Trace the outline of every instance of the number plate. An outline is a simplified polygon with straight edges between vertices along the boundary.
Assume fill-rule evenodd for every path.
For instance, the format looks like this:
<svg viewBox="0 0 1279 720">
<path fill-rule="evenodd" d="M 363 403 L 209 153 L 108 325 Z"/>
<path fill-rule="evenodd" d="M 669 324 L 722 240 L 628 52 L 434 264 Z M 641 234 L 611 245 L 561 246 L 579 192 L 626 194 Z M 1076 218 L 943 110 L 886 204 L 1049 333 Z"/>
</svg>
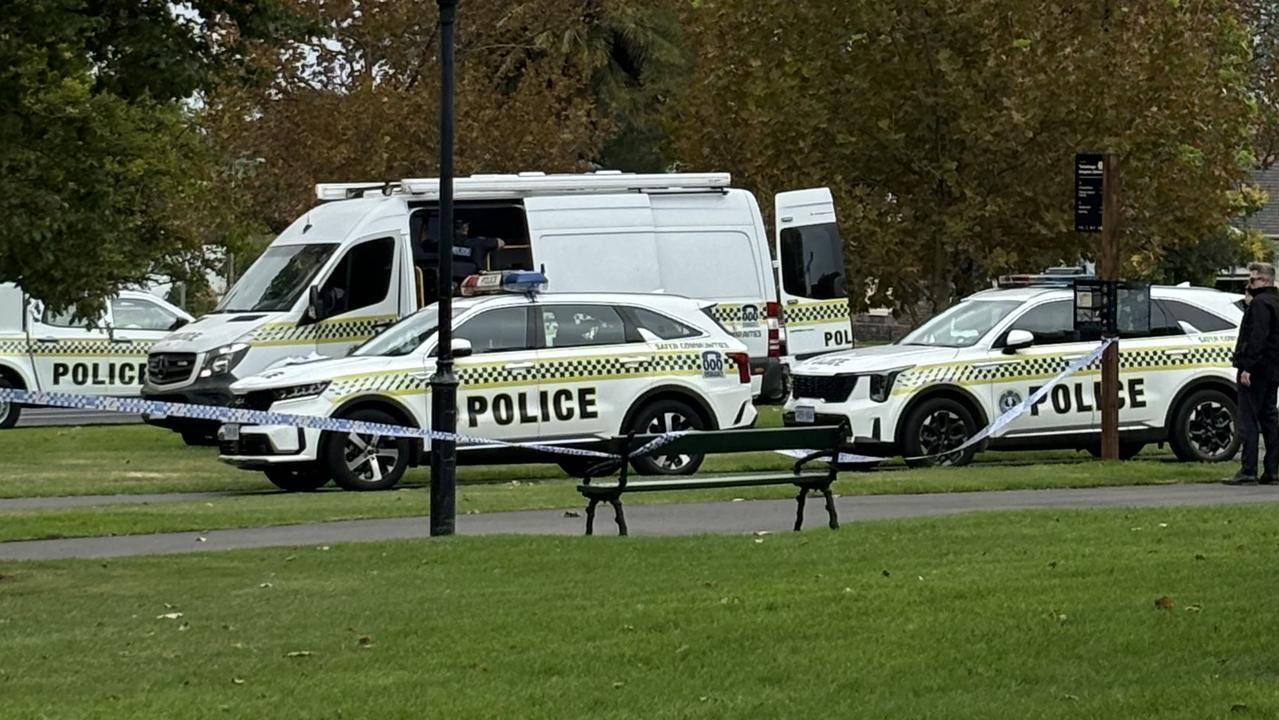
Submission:
<svg viewBox="0 0 1279 720">
<path fill-rule="evenodd" d="M 797 406 L 795 409 L 794 418 L 795 422 L 800 423 L 815 423 L 815 408 L 811 406 Z"/>
<path fill-rule="evenodd" d="M 238 441 L 240 438 L 240 425 L 236 424 L 224 424 L 222 427 L 222 438 L 227 441 Z"/>
</svg>

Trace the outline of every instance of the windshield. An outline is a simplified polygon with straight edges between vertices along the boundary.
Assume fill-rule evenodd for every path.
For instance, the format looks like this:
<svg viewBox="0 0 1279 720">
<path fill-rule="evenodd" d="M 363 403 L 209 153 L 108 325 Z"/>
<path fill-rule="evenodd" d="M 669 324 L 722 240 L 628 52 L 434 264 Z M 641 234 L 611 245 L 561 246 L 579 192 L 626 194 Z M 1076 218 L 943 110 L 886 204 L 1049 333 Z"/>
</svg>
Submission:
<svg viewBox="0 0 1279 720">
<path fill-rule="evenodd" d="M 944 347 L 969 347 L 975 344 L 1014 310 L 1024 304 L 1020 301 L 1006 300 L 968 300 L 955 305 L 927 322 L 898 341 L 902 345 L 918 345 Z"/>
<path fill-rule="evenodd" d="M 791 295 L 819 300 L 842 298 L 846 297 L 842 244 L 837 225 L 833 223 L 785 228 L 781 232 L 780 250 L 782 283 L 784 290 Z"/>
<path fill-rule="evenodd" d="M 255 261 L 227 294 L 215 311 L 224 312 L 286 311 L 292 308 L 300 296 L 310 285 L 316 274 L 332 254 L 337 246 L 333 244 L 306 244 L 270 247 Z"/>
<path fill-rule="evenodd" d="M 403 319 L 354 350 L 350 355 L 363 357 L 382 356 L 403 356 L 411 353 L 418 348 L 436 332 L 438 322 L 437 305 L 432 305 Z"/>
</svg>

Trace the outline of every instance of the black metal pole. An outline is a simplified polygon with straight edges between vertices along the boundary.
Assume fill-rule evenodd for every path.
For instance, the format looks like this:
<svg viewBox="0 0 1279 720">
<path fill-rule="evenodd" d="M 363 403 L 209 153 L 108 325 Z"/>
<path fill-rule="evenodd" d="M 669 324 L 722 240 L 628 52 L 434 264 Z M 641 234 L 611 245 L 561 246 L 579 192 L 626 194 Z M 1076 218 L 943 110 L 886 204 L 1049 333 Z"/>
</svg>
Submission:
<svg viewBox="0 0 1279 720">
<path fill-rule="evenodd" d="M 453 34 L 457 0 L 438 0 L 441 38 L 440 49 L 441 82 L 440 91 L 439 261 L 438 278 L 439 303 L 438 308 L 438 348 L 436 368 L 431 380 L 431 428 L 437 431 L 454 434 L 457 426 L 456 397 L 457 386 L 451 345 L 453 335 L 452 318 L 453 180 L 453 129 L 454 53 Z M 430 531 L 431 536 L 455 534 L 456 460 L 456 443 L 451 440 L 431 440 Z"/>
</svg>

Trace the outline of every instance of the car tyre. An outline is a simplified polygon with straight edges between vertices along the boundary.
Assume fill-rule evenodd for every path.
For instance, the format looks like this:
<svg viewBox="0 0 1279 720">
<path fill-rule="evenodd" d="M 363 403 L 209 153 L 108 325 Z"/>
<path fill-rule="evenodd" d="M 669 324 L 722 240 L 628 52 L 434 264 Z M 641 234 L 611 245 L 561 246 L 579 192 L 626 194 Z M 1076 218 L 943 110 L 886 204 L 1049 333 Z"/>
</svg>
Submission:
<svg viewBox="0 0 1279 720">
<path fill-rule="evenodd" d="M 301 466 L 293 465 L 265 468 L 264 473 L 269 481 L 277 487 L 287 492 L 313 492 L 326 485 L 331 479 L 318 464 L 307 463 Z"/>
<path fill-rule="evenodd" d="M 699 413 L 683 401 L 668 399 L 654 402 L 644 406 L 633 417 L 628 430 L 637 434 L 650 434 L 659 435 L 667 432 L 706 429 L 706 424 Z M 636 458 L 631 463 L 636 472 L 642 475 L 685 475 L 694 473 L 703 462 L 704 455 L 659 455 Z"/>
<path fill-rule="evenodd" d="M 924 401 L 912 410 L 903 426 L 903 447 L 906 465 L 912 467 L 947 466 L 961 466 L 969 464 L 978 450 L 977 444 L 958 452 L 945 453 L 960 445 L 975 434 L 979 429 L 973 415 L 961 402 L 945 397 L 936 397 Z"/>
<path fill-rule="evenodd" d="M 0 401 L 0 429 L 8 429 L 14 427 L 18 421 L 21 411 L 21 407 L 18 403 L 5 401 Z M 12 382 L 5 378 L 0 377 L 0 388 L 13 389 L 21 389 L 16 387 Z"/>
<path fill-rule="evenodd" d="M 1241 441 L 1238 429 L 1238 411 L 1236 399 L 1219 390 L 1205 389 L 1190 394 L 1174 411 L 1172 426 L 1169 431 L 1169 443 L 1175 455 L 1182 461 L 1207 462 L 1221 462 L 1231 460 L 1238 451 Z"/>
<path fill-rule="evenodd" d="M 326 468 L 336 484 L 344 489 L 358 491 L 382 490 L 394 487 L 402 477 L 408 466 L 411 452 L 410 438 L 379 436 L 363 433 L 325 432 L 321 442 L 321 457 Z M 344 416 L 350 420 L 399 426 L 400 421 L 386 412 L 374 409 L 362 409 Z"/>
</svg>

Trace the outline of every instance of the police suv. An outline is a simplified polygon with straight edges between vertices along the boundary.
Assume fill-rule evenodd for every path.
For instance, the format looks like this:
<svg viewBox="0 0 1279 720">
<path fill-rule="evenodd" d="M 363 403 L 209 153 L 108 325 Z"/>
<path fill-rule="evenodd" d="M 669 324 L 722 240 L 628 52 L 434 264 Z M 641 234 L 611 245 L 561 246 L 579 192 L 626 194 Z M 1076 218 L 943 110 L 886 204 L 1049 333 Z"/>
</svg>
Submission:
<svg viewBox="0 0 1279 720">
<path fill-rule="evenodd" d="M 685 429 L 723 429 L 750 426 L 755 420 L 747 347 L 724 330 L 708 312 L 712 304 L 682 297 L 629 294 L 519 294 L 501 292 L 462 298 L 454 302 L 454 350 L 458 380 L 458 433 L 498 441 L 577 446 L 627 431 L 658 433 Z M 434 370 L 438 305 L 432 305 L 406 318 L 342 359 L 328 359 L 281 367 L 233 383 L 236 406 L 261 410 L 427 428 L 429 380 Z M 219 431 L 221 460 L 246 469 L 261 470 L 281 489 L 314 490 L 331 480 L 351 490 L 385 489 L 395 485 L 409 465 L 421 462 L 429 448 L 414 440 L 278 426 L 223 426 Z M 459 444 L 459 463 L 556 461 L 572 473 L 591 458 L 542 454 L 508 447 Z M 637 460 L 638 471 L 659 474 L 693 472 L 702 458 L 679 455 Z M 485 281 L 493 289 L 524 290 L 543 281 L 538 273 L 520 273 Z"/>
<path fill-rule="evenodd" d="M 125 396 L 138 394 L 144 381 L 148 351 L 153 343 L 193 319 L 189 314 L 157 297 L 144 292 L 124 291 L 110 300 L 102 315 L 91 320 L 74 320 L 70 311 L 56 314 L 12 284 L 0 284 L 0 387 L 83 394 Z M 21 409 L 18 405 L 0 401 L 0 430 L 17 424 Z"/>
<path fill-rule="evenodd" d="M 786 424 L 847 424 L 856 451 L 874 456 L 903 455 L 911 466 L 968 463 L 978 448 L 947 454 L 1005 411 L 1020 403 L 1063 369 L 1098 346 L 1098 338 L 1081 338 L 1074 330 L 1073 292 L 1066 282 L 1054 287 L 1038 286 L 987 290 L 970 296 L 891 345 L 839 352 L 808 360 L 794 369 L 792 394 L 782 413 Z M 1233 457 L 1240 441 L 1236 431 L 1236 391 L 1231 357 L 1242 310 L 1240 296 L 1200 287 L 1151 287 L 1150 332 L 1120 334 L 1119 422 L 1121 458 L 1135 456 L 1146 444 L 1167 442 L 1182 460 L 1221 461 Z M 1100 441 L 1100 364 L 1093 363 L 1069 377 L 985 444 L 992 449 L 1075 448 L 1098 454 Z"/>
</svg>

